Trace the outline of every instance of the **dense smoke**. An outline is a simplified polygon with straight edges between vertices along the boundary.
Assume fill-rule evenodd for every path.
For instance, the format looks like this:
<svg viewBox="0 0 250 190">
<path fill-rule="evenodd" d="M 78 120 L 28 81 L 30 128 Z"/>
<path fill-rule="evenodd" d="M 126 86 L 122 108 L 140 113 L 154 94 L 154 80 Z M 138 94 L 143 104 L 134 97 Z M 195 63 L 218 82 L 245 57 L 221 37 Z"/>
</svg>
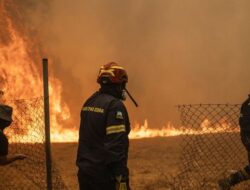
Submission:
<svg viewBox="0 0 250 190">
<path fill-rule="evenodd" d="M 249 17 L 250 2 L 246 0 L 235 1 L 231 0 L 216 0 L 206 1 L 192 0 L 188 1 L 180 0 L 175 1 L 167 0 L 88 0 L 76 0 L 72 1 L 64 0 L 55 0 L 49 3 L 45 1 L 26 1 L 15 1 L 22 6 L 23 10 L 28 16 L 30 22 L 40 35 L 43 47 L 52 55 L 54 62 L 53 69 L 56 75 L 63 83 L 63 97 L 70 107 L 71 112 L 77 126 L 79 121 L 79 111 L 84 100 L 97 89 L 96 77 L 99 67 L 109 61 L 116 61 L 126 68 L 129 74 L 129 81 L 128 88 L 138 101 L 140 105 L 139 109 L 134 108 L 129 99 L 126 103 L 130 112 L 132 122 L 137 121 L 141 122 L 147 117 L 151 127 L 160 127 L 168 121 L 175 121 L 178 117 L 175 105 L 185 103 L 241 103 L 250 91 L 250 80 L 248 79 L 250 67 L 249 61 L 250 40 L 248 36 L 250 32 Z"/>
<path fill-rule="evenodd" d="M 128 100 L 127 104 L 133 120 L 141 121 L 145 118 L 149 118 L 150 125 L 156 127 L 176 118 L 176 109 L 173 105 L 185 103 L 240 103 L 250 91 L 249 86 L 248 73 L 250 66 L 248 62 L 250 41 L 248 37 L 250 27 L 248 22 L 250 2 L 246 0 L 236 1 L 220 0 L 204 1 L 194 0 L 190 1 L 150 0 L 132 0 L 124 1 L 120 0 L 90 1 L 75 0 L 73 2 L 58 0 L 52 3 L 53 24 L 51 29 L 57 38 L 57 43 L 50 43 L 51 49 L 60 58 L 62 65 L 78 79 L 80 85 L 77 89 L 83 89 L 82 99 L 75 99 L 74 109 L 80 106 L 83 100 L 97 88 L 95 84 L 97 71 L 100 65 L 112 60 L 122 64 L 129 72 L 129 82 L 128 87 L 139 102 L 140 108 L 136 110 Z M 79 90 L 72 90 L 72 94 L 80 94 Z M 64 87 L 71 90 L 73 84 Z"/>
</svg>

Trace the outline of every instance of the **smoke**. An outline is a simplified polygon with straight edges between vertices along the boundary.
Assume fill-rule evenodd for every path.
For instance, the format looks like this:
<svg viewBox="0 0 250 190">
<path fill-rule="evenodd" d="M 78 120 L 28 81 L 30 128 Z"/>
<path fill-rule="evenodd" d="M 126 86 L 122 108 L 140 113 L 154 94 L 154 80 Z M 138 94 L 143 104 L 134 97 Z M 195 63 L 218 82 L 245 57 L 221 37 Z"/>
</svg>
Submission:
<svg viewBox="0 0 250 190">
<path fill-rule="evenodd" d="M 180 0 L 173 1 L 169 0 L 106 0 L 102 1 L 96 0 L 87 1 L 77 0 L 71 1 L 65 0 L 43 1 L 39 3 L 35 2 L 36 11 L 34 11 L 34 1 L 26 1 L 31 5 L 22 4 L 24 10 L 29 15 L 28 20 L 42 38 L 43 47 L 52 55 L 54 63 L 53 68 L 56 75 L 63 83 L 63 97 L 69 105 L 76 124 L 78 125 L 81 106 L 88 96 L 98 89 L 96 82 L 97 73 L 100 66 L 110 61 L 116 61 L 127 69 L 129 76 L 128 88 L 140 105 L 138 109 L 134 108 L 130 100 L 126 101 L 131 118 L 131 122 L 137 121 L 141 122 L 148 117 L 150 127 L 158 127 L 164 125 L 168 121 L 177 121 L 178 115 L 175 105 L 186 103 L 241 103 L 249 92 L 250 79 L 248 79 L 250 67 L 249 60 L 250 40 L 248 36 L 250 32 L 249 17 L 250 2 L 246 0 L 235 1 L 231 0 L 216 0 L 206 1 L 192 0 L 188 1 Z"/>
</svg>

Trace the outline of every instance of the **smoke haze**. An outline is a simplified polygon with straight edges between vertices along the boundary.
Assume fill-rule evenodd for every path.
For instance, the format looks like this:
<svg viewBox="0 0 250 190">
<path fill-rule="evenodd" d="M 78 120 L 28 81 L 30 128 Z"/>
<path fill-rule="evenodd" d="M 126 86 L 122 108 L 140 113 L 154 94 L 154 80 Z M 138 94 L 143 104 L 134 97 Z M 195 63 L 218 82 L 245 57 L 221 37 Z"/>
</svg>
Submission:
<svg viewBox="0 0 250 190">
<path fill-rule="evenodd" d="M 144 119 L 148 118 L 151 127 L 159 127 L 170 121 L 175 122 L 178 117 L 175 105 L 179 104 L 206 103 L 241 103 L 250 91 L 249 73 L 250 69 L 249 59 L 250 41 L 249 35 L 250 31 L 250 0 L 212 0 L 208 1 L 192 0 L 178 0 L 174 1 L 168 0 L 76 0 L 72 1 L 64 0 L 54 0 L 51 2 L 36 6 L 43 8 L 39 12 L 28 9 L 31 21 L 42 38 L 43 46 L 53 57 L 53 69 L 57 77 L 62 81 L 64 90 L 63 95 L 65 100 L 69 105 L 72 115 L 77 126 L 79 121 L 79 113 L 82 104 L 88 96 L 98 89 L 96 82 L 97 73 L 100 66 L 110 61 L 118 62 L 127 69 L 129 76 L 128 88 L 139 104 L 139 109 L 134 108 L 130 100 L 126 101 L 132 122 L 137 121 L 142 123 Z"/>
</svg>

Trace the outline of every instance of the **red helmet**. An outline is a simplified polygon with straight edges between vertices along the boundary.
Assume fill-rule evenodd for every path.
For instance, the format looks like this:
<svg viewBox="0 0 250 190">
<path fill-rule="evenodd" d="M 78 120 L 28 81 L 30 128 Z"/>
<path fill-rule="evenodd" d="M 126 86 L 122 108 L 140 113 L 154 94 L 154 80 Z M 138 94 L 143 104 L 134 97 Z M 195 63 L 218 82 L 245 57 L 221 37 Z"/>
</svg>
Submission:
<svg viewBox="0 0 250 190">
<path fill-rule="evenodd" d="M 111 62 L 107 64 L 106 64 L 100 68 L 100 70 L 98 75 L 97 82 L 100 84 L 118 84 L 127 83 L 128 81 L 128 76 L 124 68 L 120 66 L 116 63 L 115 62 Z"/>
</svg>

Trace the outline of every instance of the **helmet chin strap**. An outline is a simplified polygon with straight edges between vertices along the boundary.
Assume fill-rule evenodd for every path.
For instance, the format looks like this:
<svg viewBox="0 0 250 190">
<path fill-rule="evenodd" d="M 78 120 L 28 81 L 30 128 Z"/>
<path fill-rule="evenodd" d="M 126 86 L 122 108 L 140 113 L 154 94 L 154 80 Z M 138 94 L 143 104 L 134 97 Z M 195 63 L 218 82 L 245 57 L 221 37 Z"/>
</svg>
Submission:
<svg viewBox="0 0 250 190">
<path fill-rule="evenodd" d="M 129 97 L 132 101 L 137 108 L 138 106 L 138 105 L 134 98 L 132 96 L 126 88 L 124 88 Z"/>
</svg>

